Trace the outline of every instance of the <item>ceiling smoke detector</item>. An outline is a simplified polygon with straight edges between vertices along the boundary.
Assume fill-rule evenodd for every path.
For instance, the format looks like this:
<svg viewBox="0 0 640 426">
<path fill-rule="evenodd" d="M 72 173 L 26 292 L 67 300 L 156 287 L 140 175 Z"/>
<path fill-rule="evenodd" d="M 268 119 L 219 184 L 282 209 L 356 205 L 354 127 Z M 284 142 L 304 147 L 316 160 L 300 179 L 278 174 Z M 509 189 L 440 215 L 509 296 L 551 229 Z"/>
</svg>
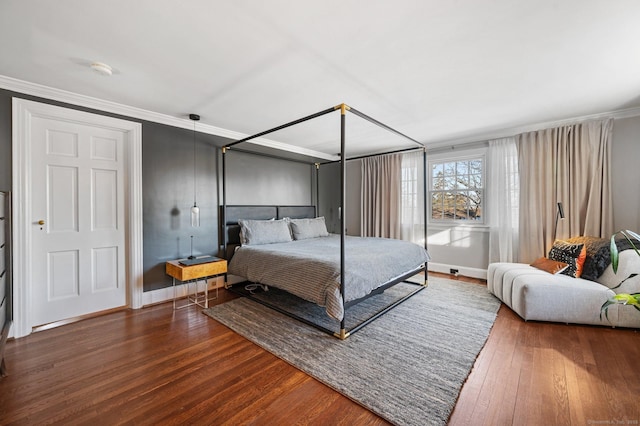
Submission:
<svg viewBox="0 0 640 426">
<path fill-rule="evenodd" d="M 102 75 L 107 76 L 111 76 L 113 72 L 111 67 L 108 65 L 104 63 L 98 62 L 93 62 L 90 66 L 94 71 Z"/>
</svg>

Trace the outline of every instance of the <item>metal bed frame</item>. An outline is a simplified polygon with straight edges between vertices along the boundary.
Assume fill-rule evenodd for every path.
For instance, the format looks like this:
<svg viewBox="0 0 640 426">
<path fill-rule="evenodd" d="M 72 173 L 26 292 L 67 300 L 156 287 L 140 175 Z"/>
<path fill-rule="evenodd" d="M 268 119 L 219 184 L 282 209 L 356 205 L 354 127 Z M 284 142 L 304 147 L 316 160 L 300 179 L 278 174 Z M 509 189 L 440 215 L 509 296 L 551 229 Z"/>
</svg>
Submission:
<svg viewBox="0 0 640 426">
<path fill-rule="evenodd" d="M 340 177 L 341 181 L 340 208 L 340 266 L 341 277 L 340 290 L 343 300 L 344 314 L 340 324 L 340 332 L 333 331 L 257 298 L 251 299 L 343 340 L 363 327 L 424 289 L 428 286 L 427 268 L 426 264 L 380 286 L 371 292 L 368 296 L 349 302 L 345 302 L 345 247 L 346 225 L 345 217 L 346 193 L 346 162 L 350 160 L 361 159 L 373 156 L 411 151 L 415 151 L 416 147 L 350 158 L 346 158 L 346 116 L 348 111 L 369 122 L 416 144 L 423 153 L 423 185 L 424 207 L 424 247 L 427 248 L 427 211 L 426 207 L 427 201 L 426 174 L 427 174 L 426 147 L 416 140 L 378 121 L 343 103 L 338 105 L 239 140 L 222 147 L 222 201 L 221 222 L 223 226 L 223 253 L 226 258 L 230 259 L 228 250 L 229 238 L 229 227 L 237 227 L 237 221 L 228 221 L 226 193 L 226 155 L 234 146 L 333 112 L 340 111 L 341 116 L 340 125 L 340 160 L 320 163 L 318 162 L 308 163 L 315 166 L 316 172 L 316 186 L 318 186 L 320 165 L 340 162 Z M 424 284 L 418 284 L 418 288 L 350 329 L 346 328 L 347 309 L 372 295 L 380 293 L 390 287 L 401 282 L 416 284 L 406 280 L 420 272 L 424 272 Z M 319 195 L 316 188 L 316 206 Z M 317 207 L 314 206 L 314 215 Z M 264 155 L 257 152 L 256 155 Z"/>
</svg>

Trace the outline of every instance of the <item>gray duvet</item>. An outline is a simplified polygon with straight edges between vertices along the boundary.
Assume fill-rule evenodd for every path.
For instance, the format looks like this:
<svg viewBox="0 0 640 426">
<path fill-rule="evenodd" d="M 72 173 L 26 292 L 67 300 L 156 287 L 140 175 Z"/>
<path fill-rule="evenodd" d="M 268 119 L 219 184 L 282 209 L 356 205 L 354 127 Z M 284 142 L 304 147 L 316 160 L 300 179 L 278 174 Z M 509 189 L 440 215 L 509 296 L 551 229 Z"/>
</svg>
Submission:
<svg viewBox="0 0 640 426">
<path fill-rule="evenodd" d="M 237 250 L 229 264 L 229 273 L 243 277 L 252 282 L 261 283 L 281 289 L 326 308 L 328 315 L 339 320 L 343 318 L 344 310 L 340 293 L 340 236 L 332 234 L 327 237 L 321 237 L 282 243 L 242 246 Z M 418 267 L 430 258 L 423 247 L 407 241 L 377 238 L 345 237 L 345 300 L 348 302 L 365 296 L 378 287 Z"/>
</svg>

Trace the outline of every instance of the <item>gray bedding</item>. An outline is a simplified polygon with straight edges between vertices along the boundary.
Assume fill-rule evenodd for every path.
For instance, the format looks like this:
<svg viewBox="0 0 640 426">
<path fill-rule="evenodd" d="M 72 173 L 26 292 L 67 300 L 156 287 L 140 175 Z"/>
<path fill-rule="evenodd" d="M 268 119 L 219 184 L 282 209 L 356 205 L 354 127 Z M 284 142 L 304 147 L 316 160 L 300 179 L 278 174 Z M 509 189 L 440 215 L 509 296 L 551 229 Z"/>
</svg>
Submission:
<svg viewBox="0 0 640 426">
<path fill-rule="evenodd" d="M 340 236 L 332 234 L 326 237 L 313 238 L 282 243 L 243 246 L 238 249 L 229 263 L 229 273 L 243 277 L 252 282 L 260 283 L 279 288 L 326 308 L 328 315 L 339 320 L 343 318 L 344 310 L 340 293 Z M 346 237 L 345 244 L 345 300 L 348 302 L 365 296 L 378 287 L 418 267 L 430 259 L 424 248 L 411 242 L 390 239 L 376 238 Z"/>
</svg>

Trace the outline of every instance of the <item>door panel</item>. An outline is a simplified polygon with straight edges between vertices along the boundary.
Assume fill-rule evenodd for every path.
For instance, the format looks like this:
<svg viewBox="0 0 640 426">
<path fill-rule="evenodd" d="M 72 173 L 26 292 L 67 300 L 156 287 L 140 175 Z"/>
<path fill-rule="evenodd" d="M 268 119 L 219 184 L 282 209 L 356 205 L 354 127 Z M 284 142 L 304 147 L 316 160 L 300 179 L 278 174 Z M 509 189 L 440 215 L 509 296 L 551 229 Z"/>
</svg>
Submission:
<svg viewBox="0 0 640 426">
<path fill-rule="evenodd" d="M 79 296 L 78 274 L 79 275 L 78 250 L 69 250 L 71 251 L 51 252 L 48 253 L 47 269 L 48 269 L 47 285 L 48 291 L 48 300 L 52 301 Z"/>
<path fill-rule="evenodd" d="M 44 223 L 48 224 L 47 231 L 51 233 L 62 232 L 78 232 L 78 167 L 48 166 L 47 181 L 47 211 L 46 216 L 50 219 Z"/>
<path fill-rule="evenodd" d="M 116 290 L 118 286 L 118 247 L 105 247 L 103 248 L 94 248 L 92 251 L 92 287 L 94 292 Z"/>
<path fill-rule="evenodd" d="M 114 162 L 118 160 L 118 140 L 109 138 L 95 136 L 91 138 L 91 159 L 101 160 L 112 161 Z"/>
<path fill-rule="evenodd" d="M 117 172 L 112 170 L 98 170 L 94 169 L 92 172 L 92 219 L 92 229 L 99 229 L 116 231 L 118 227 L 118 199 Z"/>
<path fill-rule="evenodd" d="M 74 132 L 51 130 L 53 129 L 46 129 L 46 147 L 48 155 L 52 155 L 72 157 L 78 157 L 78 134 Z"/>
</svg>

